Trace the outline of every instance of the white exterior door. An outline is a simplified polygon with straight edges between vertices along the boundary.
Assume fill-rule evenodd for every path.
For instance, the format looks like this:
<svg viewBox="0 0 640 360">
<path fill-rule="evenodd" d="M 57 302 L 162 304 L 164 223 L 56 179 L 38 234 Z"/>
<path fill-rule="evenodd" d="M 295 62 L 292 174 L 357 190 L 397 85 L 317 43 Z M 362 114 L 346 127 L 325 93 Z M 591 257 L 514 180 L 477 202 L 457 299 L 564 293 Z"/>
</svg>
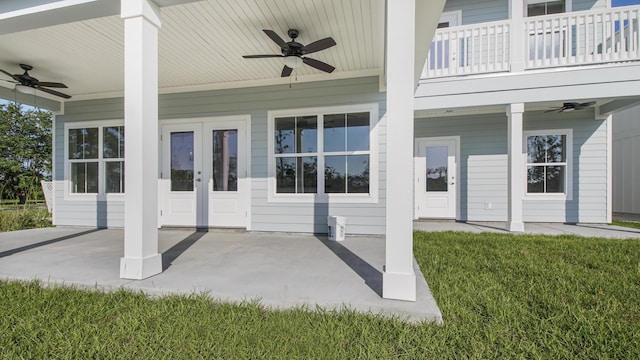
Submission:
<svg viewBox="0 0 640 360">
<path fill-rule="evenodd" d="M 250 188 L 247 172 L 246 126 L 243 121 L 223 121 L 205 124 L 203 133 L 204 137 L 204 179 L 207 179 L 206 190 L 207 201 L 203 216 L 208 219 L 208 225 L 214 227 L 246 227 L 248 204 L 248 197 Z"/>
<path fill-rule="evenodd" d="M 166 226 L 210 227 L 246 227 L 249 198 L 249 180 L 247 174 L 247 128 L 245 120 L 229 121 L 208 119 L 212 121 L 193 123 L 170 124 L 162 126 L 162 136 L 161 207 L 160 224 Z"/>
<path fill-rule="evenodd" d="M 415 218 L 438 218 L 457 219 L 457 177 L 458 149 L 459 139 L 455 136 L 445 138 L 422 138 L 416 139 L 415 156 L 415 197 Z"/>
</svg>

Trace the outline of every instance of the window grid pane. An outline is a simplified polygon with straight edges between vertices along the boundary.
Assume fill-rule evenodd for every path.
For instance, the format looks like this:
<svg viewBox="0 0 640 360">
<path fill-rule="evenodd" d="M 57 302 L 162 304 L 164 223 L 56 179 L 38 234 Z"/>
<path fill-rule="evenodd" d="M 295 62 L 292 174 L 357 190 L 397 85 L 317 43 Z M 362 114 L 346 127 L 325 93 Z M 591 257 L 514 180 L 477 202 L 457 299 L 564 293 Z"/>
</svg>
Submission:
<svg viewBox="0 0 640 360">
<path fill-rule="evenodd" d="M 567 170 L 567 135 L 537 135 L 527 137 L 527 193 L 536 194 L 536 193 L 545 194 L 562 194 L 566 192 Z"/>
</svg>

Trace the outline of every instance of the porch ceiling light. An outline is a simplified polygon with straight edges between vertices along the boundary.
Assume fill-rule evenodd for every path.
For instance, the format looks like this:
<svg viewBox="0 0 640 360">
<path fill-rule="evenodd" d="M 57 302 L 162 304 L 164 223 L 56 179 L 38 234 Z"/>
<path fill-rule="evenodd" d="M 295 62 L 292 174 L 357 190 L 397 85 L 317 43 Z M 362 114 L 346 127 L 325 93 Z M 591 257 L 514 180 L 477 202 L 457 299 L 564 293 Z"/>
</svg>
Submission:
<svg viewBox="0 0 640 360">
<path fill-rule="evenodd" d="M 29 95 L 35 95 L 36 93 L 36 89 L 32 87 L 28 86 L 20 85 L 16 85 L 16 87 L 15 87 L 18 92 Z"/>
<path fill-rule="evenodd" d="M 284 58 L 284 64 L 288 67 L 293 69 L 297 68 L 303 64 L 303 59 L 297 56 L 287 56 L 285 57 Z"/>
</svg>

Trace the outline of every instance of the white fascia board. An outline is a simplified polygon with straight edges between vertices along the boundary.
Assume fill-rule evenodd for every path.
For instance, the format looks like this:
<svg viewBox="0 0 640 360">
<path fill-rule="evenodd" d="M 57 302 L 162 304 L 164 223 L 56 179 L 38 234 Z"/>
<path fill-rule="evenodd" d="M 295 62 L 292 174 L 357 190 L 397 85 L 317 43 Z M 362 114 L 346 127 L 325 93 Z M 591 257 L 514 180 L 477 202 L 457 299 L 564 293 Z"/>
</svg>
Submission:
<svg viewBox="0 0 640 360">
<path fill-rule="evenodd" d="M 119 14 L 120 9 L 120 5 L 119 1 L 107 0 L 62 0 L 34 6 L 21 8 L 8 12 L 0 13 L 0 35 L 41 28 L 62 24 L 89 19 L 109 16 Z"/>
<path fill-rule="evenodd" d="M 480 106 L 525 102 L 526 103 L 578 99 L 590 99 L 640 96 L 640 65 L 629 65 L 560 71 L 539 71 L 526 73 L 489 76 L 467 79 L 460 79 L 448 78 L 441 81 L 426 81 L 421 83 L 416 93 L 415 110 L 422 110 Z"/>
</svg>

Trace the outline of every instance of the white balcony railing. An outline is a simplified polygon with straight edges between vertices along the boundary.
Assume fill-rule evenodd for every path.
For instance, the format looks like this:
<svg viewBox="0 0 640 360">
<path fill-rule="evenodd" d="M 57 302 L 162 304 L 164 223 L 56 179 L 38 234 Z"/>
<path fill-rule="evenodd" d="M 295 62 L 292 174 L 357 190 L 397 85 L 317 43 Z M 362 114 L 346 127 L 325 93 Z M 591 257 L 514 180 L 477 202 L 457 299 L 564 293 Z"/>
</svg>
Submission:
<svg viewBox="0 0 640 360">
<path fill-rule="evenodd" d="M 639 30 L 640 6 L 629 6 L 617 8 L 524 18 L 523 34 L 518 35 L 513 32 L 514 27 L 510 20 L 447 28 L 437 30 L 421 78 L 429 78 L 511 71 L 511 64 L 515 62 L 523 64 L 525 70 L 553 67 L 571 66 L 640 60 L 640 43 Z M 512 45 L 516 40 L 524 44 L 524 53 L 513 52 L 517 47 Z"/>
</svg>

